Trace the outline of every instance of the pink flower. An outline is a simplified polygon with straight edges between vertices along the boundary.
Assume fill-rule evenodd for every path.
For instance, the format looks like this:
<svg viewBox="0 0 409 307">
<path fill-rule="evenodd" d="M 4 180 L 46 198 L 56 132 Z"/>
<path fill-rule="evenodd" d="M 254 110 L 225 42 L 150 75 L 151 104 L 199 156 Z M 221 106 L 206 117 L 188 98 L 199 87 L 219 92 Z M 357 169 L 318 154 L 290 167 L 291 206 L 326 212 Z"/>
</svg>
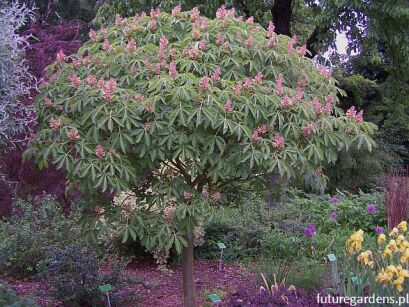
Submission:
<svg viewBox="0 0 409 307">
<path fill-rule="evenodd" d="M 61 111 L 64 110 L 64 106 L 62 105 L 59 105 L 55 106 L 55 108 L 57 111 Z"/>
<path fill-rule="evenodd" d="M 51 98 L 50 100 L 47 96 L 44 100 L 44 105 L 49 106 L 47 107 L 51 107 L 53 104 L 51 100 Z"/>
<path fill-rule="evenodd" d="M 99 29 L 98 33 L 104 38 L 105 38 L 107 34 L 107 30 L 104 28 L 100 28 L 102 29 Z"/>
<path fill-rule="evenodd" d="M 216 18 L 222 20 L 224 20 L 227 14 L 227 11 L 225 5 L 222 5 L 221 7 L 217 9 L 216 14 Z"/>
<path fill-rule="evenodd" d="M 262 82 L 263 77 L 263 73 L 259 72 L 258 72 L 255 77 L 254 79 L 253 77 L 253 82 L 256 84 L 258 84 Z"/>
<path fill-rule="evenodd" d="M 190 52 L 189 48 L 185 47 L 183 50 L 183 52 L 182 52 L 184 56 L 190 56 Z"/>
<path fill-rule="evenodd" d="M 188 201 L 192 198 L 193 194 L 189 192 L 185 191 L 183 193 L 183 197 L 185 201 Z"/>
<path fill-rule="evenodd" d="M 164 50 L 162 51 L 166 50 L 166 49 L 168 45 L 168 41 L 167 39 L 163 34 L 160 39 L 159 46 L 160 50 Z"/>
<path fill-rule="evenodd" d="M 202 194 L 205 198 L 209 198 L 209 196 L 210 196 L 208 191 L 205 189 L 202 190 Z"/>
<path fill-rule="evenodd" d="M 363 110 L 361 110 L 358 114 L 357 112 L 354 105 L 347 110 L 346 115 L 348 118 L 352 119 L 357 123 L 359 123 L 363 121 Z"/>
<path fill-rule="evenodd" d="M 204 76 L 204 77 L 200 79 L 199 85 L 202 90 L 207 90 L 208 88 L 209 82 L 209 78 L 206 76 Z"/>
<path fill-rule="evenodd" d="M 172 16 L 174 16 L 174 17 L 178 15 L 181 11 L 181 5 L 179 4 L 177 5 L 173 8 L 171 12 Z"/>
<path fill-rule="evenodd" d="M 155 75 L 158 75 L 160 73 L 161 65 L 160 63 L 157 63 L 154 68 L 153 71 Z"/>
<path fill-rule="evenodd" d="M 115 23 L 117 26 L 121 26 L 124 22 L 124 19 L 118 14 L 117 14 L 115 19 Z"/>
<path fill-rule="evenodd" d="M 284 78 L 282 74 L 279 74 L 279 75 L 276 81 L 276 87 L 277 95 L 281 96 L 282 94 L 283 96 L 283 86 Z"/>
<path fill-rule="evenodd" d="M 200 50 L 205 51 L 206 47 L 206 40 L 204 39 L 202 39 L 199 44 L 199 46 Z"/>
<path fill-rule="evenodd" d="M 150 60 L 147 60 L 145 63 L 147 69 L 151 69 L 152 67 L 152 62 L 151 64 Z"/>
<path fill-rule="evenodd" d="M 245 45 L 248 47 L 252 46 L 254 41 L 253 42 L 253 37 L 251 36 L 250 35 L 246 41 L 245 40 Z"/>
<path fill-rule="evenodd" d="M 215 82 L 219 81 L 220 79 L 221 72 L 220 68 L 217 68 L 211 76 L 212 81 Z"/>
<path fill-rule="evenodd" d="M 298 87 L 302 88 L 306 86 L 308 82 L 306 78 L 302 78 L 304 79 L 300 79 L 297 83 L 297 87 Z"/>
<path fill-rule="evenodd" d="M 268 37 L 270 38 L 274 38 L 275 34 L 275 26 L 271 20 L 268 25 L 268 29 L 267 27 L 268 33 Z"/>
<path fill-rule="evenodd" d="M 290 54 L 294 53 L 295 49 L 294 50 L 294 45 L 295 45 L 297 41 L 297 37 L 298 36 L 294 35 L 289 42 L 287 48 L 288 46 L 288 53 Z"/>
<path fill-rule="evenodd" d="M 71 86 L 76 88 L 77 87 L 80 85 L 81 81 L 79 77 L 75 74 L 74 74 L 70 77 L 69 78 L 69 79 Z"/>
<path fill-rule="evenodd" d="M 170 49 L 169 53 L 172 58 L 175 58 L 177 55 L 177 51 L 174 49 Z"/>
<path fill-rule="evenodd" d="M 158 18 L 160 14 L 160 8 L 158 7 L 155 9 L 151 9 L 150 14 L 151 17 L 154 18 Z"/>
<path fill-rule="evenodd" d="M 105 155 L 105 151 L 103 147 L 101 145 L 97 145 L 96 148 L 95 153 L 98 158 L 98 159 L 102 159 Z"/>
<path fill-rule="evenodd" d="M 284 146 L 285 140 L 283 136 L 279 135 L 275 135 L 273 138 L 273 146 L 277 149 L 282 149 Z"/>
<path fill-rule="evenodd" d="M 237 95 L 239 95 L 241 91 L 242 87 L 243 86 L 241 81 L 238 81 L 235 86 L 234 90 Z"/>
<path fill-rule="evenodd" d="M 249 90 L 251 88 L 252 82 L 251 78 L 246 78 L 245 83 L 244 81 L 244 85 L 245 89 Z"/>
<path fill-rule="evenodd" d="M 49 124 L 51 128 L 51 129 L 55 130 L 59 130 L 63 123 L 62 119 L 56 119 L 52 118 L 49 120 Z"/>
<path fill-rule="evenodd" d="M 132 39 L 128 41 L 127 45 L 127 49 L 133 52 L 136 51 L 137 47 L 136 43 L 134 39 Z"/>
<path fill-rule="evenodd" d="M 246 20 L 247 25 L 248 24 L 254 24 L 254 17 L 252 16 L 250 17 Z"/>
<path fill-rule="evenodd" d="M 191 20 L 193 21 L 197 20 L 200 16 L 200 12 L 198 8 L 196 7 L 195 6 L 192 10 L 191 16 Z"/>
<path fill-rule="evenodd" d="M 304 92 L 301 87 L 297 87 L 296 89 L 296 93 L 295 100 L 298 102 L 300 102 L 302 99 L 304 95 Z"/>
<path fill-rule="evenodd" d="M 91 29 L 89 32 L 89 36 L 91 40 L 92 41 L 96 41 L 97 37 L 97 32 L 95 30 Z"/>
<path fill-rule="evenodd" d="M 264 124 L 260 126 L 257 128 L 257 131 L 259 135 L 263 135 L 263 134 L 267 133 L 268 130 L 266 125 Z"/>
<path fill-rule="evenodd" d="M 193 28 L 192 31 L 192 35 L 193 39 L 197 40 L 200 36 L 200 32 L 195 28 Z"/>
<path fill-rule="evenodd" d="M 74 60 L 73 58 L 72 63 L 74 67 L 75 68 L 79 68 L 81 64 L 79 60 L 75 59 Z"/>
<path fill-rule="evenodd" d="M 332 74 L 331 70 L 322 66 L 319 66 L 319 70 L 320 72 L 325 78 L 330 79 Z"/>
<path fill-rule="evenodd" d="M 319 101 L 317 97 L 314 97 L 311 102 L 311 104 L 313 108 L 315 113 L 318 113 L 322 111 L 322 105 Z"/>
<path fill-rule="evenodd" d="M 219 192 L 217 192 L 213 194 L 212 198 L 214 202 L 216 202 L 220 201 L 221 197 L 221 193 Z"/>
<path fill-rule="evenodd" d="M 169 67 L 169 75 L 175 80 L 178 75 L 178 73 L 176 67 L 176 63 L 175 65 L 174 61 L 171 61 Z"/>
<path fill-rule="evenodd" d="M 228 100 L 226 101 L 224 107 L 225 105 L 225 112 L 228 113 L 232 111 L 232 104 L 230 100 Z"/>
<path fill-rule="evenodd" d="M 252 134 L 252 140 L 254 143 L 258 143 L 261 138 L 258 132 L 256 131 L 258 130 L 254 130 Z"/>
<path fill-rule="evenodd" d="M 225 41 L 223 44 L 222 48 L 227 49 L 230 47 L 230 42 L 229 41 Z"/>
<path fill-rule="evenodd" d="M 155 19 L 151 19 L 148 23 L 147 26 L 148 30 L 153 31 L 155 31 L 157 27 Z"/>
<path fill-rule="evenodd" d="M 325 113 L 329 115 L 332 113 L 333 107 L 333 97 L 332 95 L 328 95 L 326 101 L 326 103 L 323 110 L 324 112 Z"/>
<path fill-rule="evenodd" d="M 136 94 L 135 97 L 135 98 L 137 101 L 138 102 L 142 102 L 144 99 L 145 98 L 144 95 L 140 94 Z"/>
<path fill-rule="evenodd" d="M 285 96 L 282 101 L 283 102 L 281 102 L 283 106 L 287 108 L 291 106 L 292 104 L 292 103 L 289 97 L 287 96 Z"/>
<path fill-rule="evenodd" d="M 85 80 L 85 83 L 90 86 L 94 86 L 97 82 L 96 78 L 91 74 L 90 75 L 89 74 Z"/>
<path fill-rule="evenodd" d="M 68 135 L 68 137 L 71 141 L 75 141 L 79 139 L 80 137 L 78 132 L 77 129 L 73 128 L 74 129 L 70 129 L 67 135 Z"/>
<path fill-rule="evenodd" d="M 305 126 L 304 126 L 302 130 L 303 130 L 304 137 L 305 136 L 307 136 L 311 134 L 313 128 L 313 124 L 311 122 L 309 123 Z"/>
<path fill-rule="evenodd" d="M 62 62 L 65 61 L 66 56 L 62 50 L 61 50 L 57 53 L 56 57 L 56 59 L 58 62 Z"/>
<path fill-rule="evenodd" d="M 223 42 L 223 33 L 219 33 L 217 36 L 216 40 L 216 44 L 219 45 L 221 45 Z"/>
<path fill-rule="evenodd" d="M 299 51 L 300 55 L 300 56 L 304 57 L 306 55 L 307 49 L 306 44 L 304 44 L 300 49 Z"/>
<path fill-rule="evenodd" d="M 192 46 L 192 47 L 189 52 L 190 53 L 190 57 L 193 59 L 195 59 L 196 58 L 198 54 L 197 55 L 198 50 L 197 46 Z"/>
<path fill-rule="evenodd" d="M 108 51 L 110 48 L 110 44 L 108 40 L 106 39 L 105 39 L 102 46 L 103 46 L 103 50 L 106 51 Z"/>
<path fill-rule="evenodd" d="M 91 62 L 92 56 L 90 55 L 87 56 L 82 58 L 82 61 L 83 65 L 87 65 Z"/>
</svg>

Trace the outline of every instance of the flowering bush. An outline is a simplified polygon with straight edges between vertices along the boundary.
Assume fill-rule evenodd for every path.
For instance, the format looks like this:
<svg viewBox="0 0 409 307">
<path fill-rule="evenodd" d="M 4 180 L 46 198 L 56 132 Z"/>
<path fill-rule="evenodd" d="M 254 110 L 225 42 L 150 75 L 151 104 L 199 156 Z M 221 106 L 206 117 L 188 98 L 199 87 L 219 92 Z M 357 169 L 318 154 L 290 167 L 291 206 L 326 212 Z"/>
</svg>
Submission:
<svg viewBox="0 0 409 307">
<path fill-rule="evenodd" d="M 0 146 L 8 145 L 19 142 L 24 141 L 24 136 L 21 140 L 21 135 L 33 128 L 34 118 L 34 109 L 25 103 L 23 97 L 30 95 L 30 91 L 34 82 L 32 75 L 29 73 L 27 63 L 24 59 L 27 46 L 27 38 L 19 35 L 18 32 L 32 16 L 32 11 L 24 5 L 20 5 L 15 1 L 8 3 L 2 0 L 0 3 L 0 99 Z"/>
<path fill-rule="evenodd" d="M 65 168 L 70 181 L 78 183 L 85 192 L 99 191 L 112 193 L 132 190 L 135 201 L 124 201 L 117 205 L 97 209 L 96 219 L 89 222 L 92 231 L 103 230 L 99 225 L 120 227 L 124 240 L 138 238 L 150 249 L 157 247 L 187 251 L 183 258 L 193 254 L 192 232 L 197 223 L 225 201 L 224 187 L 235 181 L 251 180 L 275 171 L 289 180 L 300 178 L 312 184 L 322 178 L 322 165 L 336 160 L 338 150 L 356 144 L 370 147 L 374 144 L 370 136 L 375 127 L 355 117 L 347 117 L 336 107 L 338 90 L 329 72 L 303 56 L 304 51 L 295 46 L 295 39 L 276 35 L 271 22 L 267 31 L 250 19 L 246 21 L 236 17 L 233 9 L 219 8 L 214 21 L 201 17 L 198 9 L 183 13 L 178 5 L 169 15 L 153 9 L 148 17 L 142 13 L 130 18 L 117 17 L 113 26 L 90 32 L 90 41 L 82 47 L 76 55 L 68 57 L 62 52 L 58 54 L 57 61 L 48 67 L 47 83 L 42 86 L 37 104 L 39 129 L 30 149 L 40 166 L 47 165 L 49 157 L 60 168 Z"/>
<path fill-rule="evenodd" d="M 355 271 L 356 277 L 360 278 L 360 282 L 363 286 L 368 285 L 370 293 L 374 293 L 380 296 L 395 296 L 408 291 L 409 287 L 409 272 L 407 268 L 409 257 L 409 246 L 407 228 L 407 221 L 402 221 L 399 225 L 391 230 L 389 234 L 389 241 L 384 233 L 380 233 L 376 240 L 377 244 L 377 249 L 364 249 L 364 233 L 361 229 L 352 234 L 346 242 L 346 245 L 349 255 L 354 257 L 355 261 L 358 266 Z"/>
</svg>

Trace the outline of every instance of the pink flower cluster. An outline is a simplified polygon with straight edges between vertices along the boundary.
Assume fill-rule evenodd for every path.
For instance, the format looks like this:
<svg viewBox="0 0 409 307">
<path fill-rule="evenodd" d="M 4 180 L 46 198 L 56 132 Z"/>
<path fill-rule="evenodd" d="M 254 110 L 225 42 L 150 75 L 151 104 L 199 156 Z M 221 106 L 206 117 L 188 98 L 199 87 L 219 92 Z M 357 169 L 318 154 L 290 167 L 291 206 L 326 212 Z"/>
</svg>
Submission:
<svg viewBox="0 0 409 307">
<path fill-rule="evenodd" d="M 202 39 L 199 44 L 199 46 L 200 50 L 205 51 L 206 49 L 206 42 L 207 44 L 206 40 Z"/>
<path fill-rule="evenodd" d="M 300 49 L 299 52 L 300 56 L 303 57 L 305 56 L 307 51 L 307 47 L 305 43 Z"/>
<path fill-rule="evenodd" d="M 216 82 L 220 80 L 221 73 L 221 69 L 219 68 L 217 68 L 211 76 L 211 80 L 214 82 Z"/>
<path fill-rule="evenodd" d="M 195 6 L 192 10 L 191 17 L 191 19 L 193 22 L 197 20 L 200 16 L 200 12 L 198 8 L 196 7 Z"/>
<path fill-rule="evenodd" d="M 202 90 L 207 90 L 209 85 L 209 78 L 206 76 L 204 76 L 204 77 L 200 79 L 199 85 Z"/>
<path fill-rule="evenodd" d="M 74 74 L 68 78 L 69 81 L 72 87 L 76 88 L 80 85 L 81 81 L 79 77 L 75 74 Z"/>
<path fill-rule="evenodd" d="M 326 103 L 323 110 L 322 110 L 325 114 L 330 115 L 332 113 L 333 109 L 333 101 L 334 99 L 332 95 L 330 95 L 332 94 L 328 95 L 326 99 Z"/>
<path fill-rule="evenodd" d="M 297 102 L 301 102 L 302 99 L 304 95 L 304 90 L 303 92 L 302 88 L 297 86 L 296 90 L 296 94 L 295 99 Z"/>
<path fill-rule="evenodd" d="M 314 97 L 311 102 L 311 104 L 313 108 L 315 113 L 317 113 L 321 112 L 322 108 L 322 104 L 319 101 L 317 97 Z"/>
<path fill-rule="evenodd" d="M 92 28 L 89 32 L 89 36 L 91 40 L 91 41 L 95 42 L 97 39 L 97 32 L 94 30 Z"/>
<path fill-rule="evenodd" d="M 161 61 L 164 60 L 165 56 L 165 53 L 168 45 L 168 41 L 166 37 L 163 34 L 160 39 L 159 46 L 159 58 Z"/>
<path fill-rule="evenodd" d="M 259 139 L 260 141 L 262 135 L 266 134 L 268 131 L 267 126 L 264 124 L 260 126 L 255 130 L 253 131 L 252 136 L 252 141 L 255 143 L 259 142 Z"/>
<path fill-rule="evenodd" d="M 297 37 L 298 36 L 294 35 L 289 42 L 287 46 L 288 48 L 288 53 L 290 54 L 294 53 L 295 50 L 294 47 L 297 41 Z"/>
<path fill-rule="evenodd" d="M 106 39 L 105 39 L 102 45 L 104 51 L 108 51 L 110 48 L 110 44 L 108 40 Z"/>
<path fill-rule="evenodd" d="M 213 201 L 216 202 L 220 201 L 221 197 L 221 193 L 219 192 L 217 192 L 213 194 L 212 197 Z"/>
<path fill-rule="evenodd" d="M 322 67 L 324 66 L 319 66 L 318 68 L 320 72 L 325 78 L 330 79 L 332 75 L 332 73 L 330 69 L 328 68 Z"/>
<path fill-rule="evenodd" d="M 196 45 L 195 45 L 190 48 L 190 49 L 186 47 L 184 48 L 182 53 L 183 53 L 184 56 L 189 57 L 193 59 L 197 58 L 199 54 L 198 51 L 198 49 Z"/>
<path fill-rule="evenodd" d="M 135 52 L 137 48 L 137 45 L 134 39 L 130 39 L 127 44 L 127 48 L 126 46 L 127 51 L 131 52 Z"/>
<path fill-rule="evenodd" d="M 160 8 L 158 7 L 156 8 L 152 8 L 150 12 L 150 16 L 155 19 L 157 19 L 159 17 L 160 13 Z"/>
<path fill-rule="evenodd" d="M 49 106 L 47 107 L 51 107 L 53 104 L 50 98 L 46 97 L 44 100 L 44 105 Z"/>
<path fill-rule="evenodd" d="M 313 127 L 313 125 L 311 121 L 310 123 L 309 123 L 305 126 L 304 126 L 302 130 L 303 130 L 304 137 L 305 136 L 307 136 L 311 134 Z"/>
<path fill-rule="evenodd" d="M 189 192 L 185 191 L 183 193 L 183 197 L 185 201 L 189 201 L 193 196 L 193 194 Z"/>
<path fill-rule="evenodd" d="M 354 105 L 347 110 L 346 115 L 348 118 L 352 119 L 357 123 L 361 123 L 363 120 L 363 110 L 357 113 L 357 112 Z"/>
<path fill-rule="evenodd" d="M 254 41 L 252 36 L 249 36 L 245 42 L 245 44 L 247 47 L 251 47 L 253 45 Z"/>
<path fill-rule="evenodd" d="M 153 19 L 150 19 L 147 25 L 148 30 L 152 31 L 152 32 L 156 30 L 157 27 L 156 20 L 152 18 Z"/>
<path fill-rule="evenodd" d="M 115 25 L 119 26 L 123 25 L 125 21 L 124 18 L 123 18 L 118 14 L 117 13 L 115 20 Z"/>
<path fill-rule="evenodd" d="M 111 102 L 113 98 L 113 92 L 115 91 L 116 87 L 116 83 L 115 79 L 111 78 L 107 81 L 105 82 L 103 78 L 100 78 L 98 82 L 98 85 L 100 89 L 101 89 L 103 93 L 104 99 Z"/>
<path fill-rule="evenodd" d="M 227 100 L 225 103 L 224 108 L 225 106 L 225 111 L 226 113 L 230 113 L 232 110 L 232 104 L 230 100 Z"/>
<path fill-rule="evenodd" d="M 96 78 L 91 73 L 90 76 L 89 74 L 85 80 L 86 85 L 90 86 L 94 86 L 97 82 Z"/>
<path fill-rule="evenodd" d="M 235 10 L 234 8 L 228 9 L 226 9 L 225 5 L 222 5 L 221 7 L 217 9 L 216 14 L 216 18 L 222 20 L 229 18 L 234 18 L 235 16 Z"/>
<path fill-rule="evenodd" d="M 51 129 L 55 130 L 59 130 L 60 128 L 63 124 L 63 120 L 61 118 L 59 119 L 52 118 L 49 120 L 49 124 L 51 128 Z"/>
<path fill-rule="evenodd" d="M 223 33 L 219 33 L 216 38 L 216 44 L 220 46 L 221 44 L 222 46 L 223 40 Z"/>
<path fill-rule="evenodd" d="M 102 159 L 105 155 L 105 151 L 103 147 L 102 147 L 99 143 L 96 147 L 95 153 L 98 158 L 98 159 Z"/>
<path fill-rule="evenodd" d="M 285 141 L 284 137 L 280 135 L 275 135 L 273 138 L 273 146 L 277 149 L 282 149 L 284 147 Z"/>
<path fill-rule="evenodd" d="M 282 94 L 283 96 L 283 86 L 284 78 L 282 74 L 279 74 L 279 75 L 276 81 L 276 87 L 277 95 L 281 96 Z"/>
<path fill-rule="evenodd" d="M 61 62 L 65 61 L 66 56 L 62 50 L 60 50 L 56 55 L 56 60 L 57 62 Z"/>
<path fill-rule="evenodd" d="M 171 61 L 169 67 L 169 75 L 174 79 L 176 79 L 178 75 L 177 68 L 176 70 L 176 65 L 174 61 Z"/>
<path fill-rule="evenodd" d="M 243 85 L 242 81 L 238 81 L 235 86 L 234 90 L 237 95 L 239 95 L 241 92 L 241 88 L 242 90 Z"/>
<path fill-rule="evenodd" d="M 287 96 L 286 96 L 282 99 L 281 103 L 285 108 L 289 108 L 292 104 L 292 103 L 291 99 Z"/>
<path fill-rule="evenodd" d="M 174 16 L 174 17 L 181 13 L 181 5 L 179 4 L 177 5 L 173 8 L 171 12 L 172 16 Z"/>
<path fill-rule="evenodd" d="M 253 79 L 253 82 L 256 84 L 258 84 L 262 82 L 263 77 L 263 73 L 260 72 L 259 71 Z"/>
<path fill-rule="evenodd" d="M 251 25 L 254 24 L 254 18 L 255 17 L 251 16 L 246 20 L 246 23 Z"/>
<path fill-rule="evenodd" d="M 144 99 L 145 98 L 144 95 L 140 94 L 136 94 L 135 97 L 136 101 L 138 102 L 142 102 Z"/>
<path fill-rule="evenodd" d="M 71 129 L 70 129 L 67 135 L 70 140 L 75 142 L 77 140 L 80 138 L 79 134 L 77 130 L 78 129 L 73 128 Z"/>
<path fill-rule="evenodd" d="M 275 35 L 275 26 L 271 20 L 268 25 L 267 32 L 268 30 L 268 35 L 269 39 L 274 39 Z"/>
</svg>

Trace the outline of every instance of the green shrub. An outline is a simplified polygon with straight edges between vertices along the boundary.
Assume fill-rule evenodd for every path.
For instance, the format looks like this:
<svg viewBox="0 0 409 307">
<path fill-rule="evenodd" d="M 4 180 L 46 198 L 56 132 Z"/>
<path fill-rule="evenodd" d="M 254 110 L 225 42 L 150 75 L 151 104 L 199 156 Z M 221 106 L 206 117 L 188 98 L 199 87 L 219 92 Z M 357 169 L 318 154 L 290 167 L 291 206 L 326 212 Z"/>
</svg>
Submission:
<svg viewBox="0 0 409 307">
<path fill-rule="evenodd" d="M 17 296 L 13 289 L 9 286 L 0 282 L 0 306 L 5 307 L 34 307 L 39 306 L 36 304 L 30 299 Z"/>
<path fill-rule="evenodd" d="M 124 281 L 121 275 L 122 270 L 125 268 L 126 264 L 118 261 L 110 263 L 109 269 L 104 269 L 102 261 L 100 261 L 94 251 L 80 244 L 75 244 L 64 248 L 56 247 L 50 247 L 47 251 L 47 259 L 39 263 L 38 268 L 40 274 L 46 278 L 50 284 L 53 296 L 70 306 L 93 306 L 102 304 L 104 297 L 98 287 L 103 284 L 110 284 L 113 288 L 111 295 L 115 299 L 115 292 L 119 290 Z"/>
<path fill-rule="evenodd" d="M 22 200 L 18 200 L 16 204 L 16 209 L 10 219 L 6 220 L 0 220 L 0 271 L 12 276 L 19 277 L 27 277 L 36 274 L 36 266 L 38 262 L 44 259 L 45 255 L 44 247 L 57 244 L 61 246 L 65 246 L 77 241 L 81 238 L 79 228 L 76 226 L 77 216 L 75 212 L 66 217 L 59 204 L 52 198 L 47 196 L 36 198 L 30 198 L 26 201 Z"/>
</svg>

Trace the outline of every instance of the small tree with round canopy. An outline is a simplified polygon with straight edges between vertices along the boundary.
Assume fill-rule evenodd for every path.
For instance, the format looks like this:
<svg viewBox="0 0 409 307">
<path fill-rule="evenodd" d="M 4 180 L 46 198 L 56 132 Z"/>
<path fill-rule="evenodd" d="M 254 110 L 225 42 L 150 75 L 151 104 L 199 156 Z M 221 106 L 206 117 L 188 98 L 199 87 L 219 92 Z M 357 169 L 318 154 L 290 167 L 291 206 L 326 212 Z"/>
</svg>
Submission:
<svg viewBox="0 0 409 307">
<path fill-rule="evenodd" d="M 87 194 L 96 191 L 118 193 L 113 204 L 97 207 L 98 214 L 88 224 L 94 235 L 106 227 L 120 231 L 124 240 L 138 239 L 149 249 L 159 248 L 165 250 L 173 248 L 182 253 L 184 296 L 185 306 L 194 306 L 193 249 L 193 230 L 199 221 L 211 215 L 212 209 L 227 200 L 222 190 L 232 182 L 248 180 L 275 172 L 288 179 L 312 180 L 322 177 L 322 166 L 337 160 L 337 151 L 355 145 L 373 147 L 371 135 L 376 126 L 362 121 L 362 114 L 350 109 L 345 116 L 336 106 L 338 89 L 328 70 L 316 66 L 314 62 L 305 57 L 305 47 L 297 48 L 295 38 L 275 35 L 271 22 L 267 31 L 250 19 L 236 18 L 234 12 L 223 7 L 218 10 L 216 19 L 212 20 L 202 17 L 197 9 L 183 13 L 177 6 L 170 15 L 153 9 L 149 16 L 140 15 L 126 19 L 117 16 L 115 26 L 90 32 L 90 41 L 83 46 L 75 56 L 66 57 L 60 53 L 55 63 L 48 67 L 48 80 L 43 84 L 37 106 L 39 128 L 30 150 L 42 167 L 50 160 L 66 170 L 69 181 L 77 183 Z"/>
</svg>

